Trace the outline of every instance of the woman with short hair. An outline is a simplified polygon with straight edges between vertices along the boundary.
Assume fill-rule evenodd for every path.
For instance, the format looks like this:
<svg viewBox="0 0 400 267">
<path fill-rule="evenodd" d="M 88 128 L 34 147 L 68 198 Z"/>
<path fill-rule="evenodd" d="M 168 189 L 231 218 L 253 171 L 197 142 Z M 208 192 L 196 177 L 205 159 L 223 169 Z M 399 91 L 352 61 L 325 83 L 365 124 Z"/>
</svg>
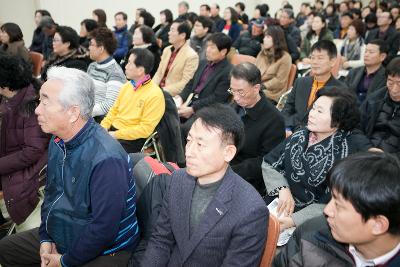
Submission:
<svg viewBox="0 0 400 267">
<path fill-rule="evenodd" d="M 31 60 L 28 49 L 25 46 L 23 38 L 23 34 L 20 28 L 17 24 L 13 23 L 4 23 L 0 28 L 0 40 L 2 44 L 0 47 L 0 49 L 10 55 L 17 55 L 23 58 L 26 62 L 31 62 Z"/>
<path fill-rule="evenodd" d="M 364 55 L 366 46 L 364 40 L 363 36 L 364 32 L 364 23 L 360 20 L 354 20 L 350 25 L 345 38 L 339 50 L 342 57 L 341 56 L 342 69 L 348 69 L 360 67 L 364 65 Z"/>
</svg>

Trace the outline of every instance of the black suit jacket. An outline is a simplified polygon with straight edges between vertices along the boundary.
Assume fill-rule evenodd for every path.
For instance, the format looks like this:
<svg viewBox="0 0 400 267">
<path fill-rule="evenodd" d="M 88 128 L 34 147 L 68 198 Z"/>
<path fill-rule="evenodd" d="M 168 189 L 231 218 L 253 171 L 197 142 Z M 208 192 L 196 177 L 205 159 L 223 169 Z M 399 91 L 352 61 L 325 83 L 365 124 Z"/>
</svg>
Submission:
<svg viewBox="0 0 400 267">
<path fill-rule="evenodd" d="M 224 103 L 228 102 L 229 96 L 228 90 L 230 85 L 230 72 L 233 66 L 225 59 L 221 62 L 219 62 L 214 71 L 207 79 L 201 92 L 199 93 L 198 98 L 193 98 L 191 106 L 193 107 L 194 111 L 217 102 Z M 207 65 L 208 61 L 203 59 L 200 63 L 198 68 L 195 73 L 193 78 L 189 81 L 181 93 L 179 94 L 184 102 L 185 102 L 189 95 L 193 93 L 200 81 L 201 76 Z"/>
<path fill-rule="evenodd" d="M 292 128 L 292 131 L 296 130 L 301 124 L 306 122 L 308 111 L 308 100 L 310 95 L 314 77 L 311 76 L 296 78 L 293 88 L 291 92 L 288 96 L 287 101 L 282 111 L 282 112 L 285 117 L 285 127 Z M 347 88 L 347 86 L 332 76 L 326 83 L 324 87 L 332 87 Z"/>
<path fill-rule="evenodd" d="M 370 31 L 365 41 L 366 45 L 370 42 L 375 39 L 381 39 L 387 43 L 389 47 L 389 51 L 388 55 L 385 60 L 384 63 L 386 65 L 395 57 L 399 49 L 400 39 L 400 35 L 393 26 L 390 26 L 383 38 L 379 38 L 379 28 L 374 29 Z"/>
</svg>

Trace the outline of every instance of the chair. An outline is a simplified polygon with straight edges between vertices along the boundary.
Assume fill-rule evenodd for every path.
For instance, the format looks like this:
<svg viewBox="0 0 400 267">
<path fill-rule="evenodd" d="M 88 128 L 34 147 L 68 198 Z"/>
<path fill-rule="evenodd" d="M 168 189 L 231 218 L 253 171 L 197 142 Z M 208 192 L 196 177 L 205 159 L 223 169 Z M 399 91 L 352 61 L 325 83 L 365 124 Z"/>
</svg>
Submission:
<svg viewBox="0 0 400 267">
<path fill-rule="evenodd" d="M 29 54 L 31 58 L 33 65 L 33 76 L 36 77 L 40 76 L 42 67 L 43 60 L 43 56 L 41 53 L 30 51 Z"/>
<path fill-rule="evenodd" d="M 294 64 L 293 63 L 290 69 L 288 78 L 287 89 L 288 91 L 293 85 L 293 83 L 295 79 L 297 70 L 297 66 Z"/>
<path fill-rule="evenodd" d="M 263 267 L 267 267 L 271 266 L 273 258 L 274 258 L 276 250 L 278 238 L 279 238 L 280 230 L 280 225 L 278 219 L 274 216 L 270 214 L 269 219 L 267 237 L 265 244 L 265 246 L 260 265 L 258 266 Z"/>
<path fill-rule="evenodd" d="M 239 54 L 234 54 L 231 59 L 231 64 L 233 65 L 237 65 L 244 62 L 249 62 L 254 64 L 256 60 L 256 58 L 252 56 Z"/>
<path fill-rule="evenodd" d="M 276 106 L 276 108 L 280 111 L 282 111 L 286 103 L 288 95 L 290 94 L 293 89 L 293 87 L 290 88 L 290 89 L 281 95 Z"/>
<path fill-rule="evenodd" d="M 145 154 L 145 156 L 155 157 L 158 160 L 164 162 L 165 160 L 165 158 L 162 151 L 158 136 L 158 132 L 156 131 L 148 137 L 145 142 L 140 152 Z"/>
</svg>

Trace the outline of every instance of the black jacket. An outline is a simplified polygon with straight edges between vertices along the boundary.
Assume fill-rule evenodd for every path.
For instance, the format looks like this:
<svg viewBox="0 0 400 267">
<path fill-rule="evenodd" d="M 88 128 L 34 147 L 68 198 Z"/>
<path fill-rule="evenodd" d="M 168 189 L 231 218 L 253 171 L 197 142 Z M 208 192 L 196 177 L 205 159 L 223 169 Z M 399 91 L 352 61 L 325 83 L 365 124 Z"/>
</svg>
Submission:
<svg viewBox="0 0 400 267">
<path fill-rule="evenodd" d="M 300 57 L 300 53 L 294 40 L 289 34 L 285 32 L 285 38 L 287 43 L 288 51 L 292 59 L 292 62 L 295 63 Z"/>
<path fill-rule="evenodd" d="M 38 52 L 39 53 L 43 53 L 43 43 L 45 38 L 45 34 L 44 33 L 39 26 L 38 29 L 37 27 L 33 33 L 33 36 L 31 45 L 29 48 L 30 51 Z"/>
<path fill-rule="evenodd" d="M 255 36 L 253 37 L 250 32 L 245 32 L 239 36 L 233 44 L 232 46 L 238 50 L 239 54 L 249 55 L 255 57 L 257 56 L 261 49 L 261 44 L 263 41 L 263 35 Z"/>
<path fill-rule="evenodd" d="M 396 56 L 399 49 L 400 39 L 400 35 L 393 26 L 390 26 L 387 31 L 383 37 L 384 38 L 379 38 L 379 28 L 374 29 L 369 32 L 367 38 L 365 39 L 365 43 L 367 44 L 373 40 L 376 39 L 381 39 L 386 42 L 389 46 L 389 52 L 384 62 L 386 66 L 390 61 L 392 59 Z"/>
<path fill-rule="evenodd" d="M 306 122 L 307 118 L 308 110 L 308 100 L 310 95 L 313 82 L 313 76 L 308 76 L 306 77 L 302 77 L 295 80 L 293 88 L 291 92 L 288 96 L 287 101 L 282 111 L 282 112 L 285 117 L 285 126 L 292 128 L 292 131 L 296 130 L 301 124 Z M 331 78 L 326 82 L 325 87 L 334 86 L 341 88 L 347 88 L 347 86 L 343 83 L 331 76 Z"/>
<path fill-rule="evenodd" d="M 160 24 L 153 29 L 155 34 L 156 34 L 156 38 L 161 40 L 162 41 L 161 50 L 162 50 L 166 47 L 170 45 L 169 40 L 168 34 L 171 25 L 169 24 L 162 28 L 162 30 L 158 33 L 157 33 L 159 29 L 164 25 Z"/>
<path fill-rule="evenodd" d="M 292 24 L 287 27 L 288 28 L 283 28 L 285 35 L 287 35 L 291 36 L 291 37 L 295 43 L 297 47 L 300 47 L 301 45 L 301 36 L 299 28 L 294 25 L 296 24 Z"/>
<path fill-rule="evenodd" d="M 232 169 L 257 189 L 260 194 L 264 193 L 265 187 L 262 176 L 261 165 L 264 156 L 283 141 L 285 137 L 284 122 L 284 118 L 276 108 L 266 97 L 263 92 L 260 94 L 261 98 L 257 104 L 251 109 L 245 109 L 246 113 L 242 118 L 245 128 L 245 138 L 242 146 L 235 157 L 231 162 Z M 240 114 L 241 107 L 236 104 L 233 104 L 234 109 Z"/>
<path fill-rule="evenodd" d="M 195 111 L 206 106 L 213 104 L 217 102 L 221 103 L 225 103 L 228 101 L 229 97 L 228 89 L 230 85 L 230 77 L 229 77 L 232 66 L 227 59 L 222 60 L 224 61 L 218 63 L 218 65 L 212 74 L 208 78 L 203 88 L 197 97 L 193 97 L 192 103 L 191 105 Z M 195 73 L 193 78 L 189 81 L 181 93 L 179 94 L 184 102 L 185 102 L 189 95 L 193 93 L 200 81 L 201 76 L 206 67 L 207 67 L 208 61 L 204 60 L 199 63 L 199 66 Z"/>
</svg>

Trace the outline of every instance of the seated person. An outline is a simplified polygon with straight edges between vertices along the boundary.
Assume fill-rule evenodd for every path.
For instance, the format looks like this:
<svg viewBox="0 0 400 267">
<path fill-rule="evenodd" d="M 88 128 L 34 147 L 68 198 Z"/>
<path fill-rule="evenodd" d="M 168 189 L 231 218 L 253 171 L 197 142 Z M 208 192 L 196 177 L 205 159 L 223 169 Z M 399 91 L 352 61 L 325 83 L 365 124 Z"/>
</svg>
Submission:
<svg viewBox="0 0 400 267">
<path fill-rule="evenodd" d="M 300 29 L 296 26 L 293 9 L 288 8 L 284 8 L 280 14 L 279 19 L 279 23 L 281 27 L 282 27 L 286 34 L 290 35 L 293 39 L 296 45 L 296 47 L 300 47 L 301 45 L 301 38 Z"/>
<path fill-rule="evenodd" d="M 146 139 L 152 134 L 164 114 L 165 108 L 165 101 L 163 93 L 160 89 L 152 80 L 149 74 L 153 66 L 154 59 L 152 54 L 149 50 L 141 48 L 134 48 L 129 52 L 130 56 L 126 68 L 126 76 L 130 81 L 124 84 L 121 89 L 117 99 L 105 117 L 101 122 L 101 126 L 107 130 L 111 136 L 118 140 L 128 153 L 140 152 Z"/>
<path fill-rule="evenodd" d="M 350 70 L 344 81 L 349 88 L 356 93 L 358 105 L 362 104 L 367 96 L 381 88 L 385 86 L 386 82 L 386 78 L 385 69 L 382 64 L 387 56 L 388 51 L 388 47 L 386 43 L 381 40 L 377 39 L 370 42 L 366 47 L 364 59 L 365 66 L 360 67 Z"/>
<path fill-rule="evenodd" d="M 361 112 L 361 128 L 365 134 L 370 140 L 374 147 L 378 148 L 387 153 L 393 153 L 400 159 L 400 58 L 394 58 L 389 64 L 386 69 L 387 79 L 386 86 L 369 95 L 363 104 L 360 108 Z"/>
<path fill-rule="evenodd" d="M 347 37 L 347 33 L 349 29 L 349 27 L 353 21 L 353 14 L 350 12 L 346 12 L 342 14 L 339 19 L 340 23 L 339 28 L 337 28 L 333 34 L 333 37 L 336 39 L 344 39 Z"/>
<path fill-rule="evenodd" d="M 96 121 L 100 122 L 108 112 L 111 107 L 114 103 L 119 93 L 121 86 L 126 82 L 126 78 L 124 72 L 112 56 L 117 46 L 117 42 L 112 31 L 105 27 L 98 28 L 92 32 L 92 38 L 90 42 L 89 50 L 90 58 L 95 61 L 89 65 L 87 72 L 93 79 L 95 86 L 95 103 L 92 114 Z"/>
<path fill-rule="evenodd" d="M 187 134 L 194 120 L 193 114 L 200 109 L 217 102 L 224 103 L 228 102 L 229 96 L 228 90 L 229 86 L 229 76 L 232 66 L 228 61 L 226 57 L 231 47 L 231 39 L 226 35 L 222 33 L 213 33 L 208 39 L 207 43 L 206 56 L 207 60 L 201 61 L 199 66 L 196 71 L 193 78 L 188 83 L 180 94 L 174 97 L 175 102 L 178 108 L 178 113 L 184 123 L 181 126 L 182 134 L 182 138 L 186 139 Z"/>
<path fill-rule="evenodd" d="M 364 31 L 364 23 L 360 20 L 354 20 L 350 25 L 346 37 L 338 50 L 340 51 L 342 68 L 345 69 L 350 69 L 363 66 L 364 64 L 364 60 L 365 48 L 366 48 L 363 37 Z"/>
<path fill-rule="evenodd" d="M 90 40 L 92 37 L 92 31 L 99 27 L 96 21 L 92 19 L 85 19 L 81 22 L 80 27 L 79 37 L 80 35 L 79 44 L 82 46 L 87 49 L 89 49 L 90 41 Z"/>
<path fill-rule="evenodd" d="M 196 113 L 197 118 L 193 124 L 188 136 L 186 148 L 186 168 L 173 172 L 168 188 L 164 197 L 163 206 L 157 220 L 156 225 L 148 244 L 141 266 L 237 266 L 257 266 L 260 262 L 266 239 L 269 212 L 264 202 L 255 189 L 238 175 L 229 167 L 229 163 L 234 157 L 242 142 L 244 131 L 243 123 L 232 108 L 226 105 L 217 104 L 203 109 Z"/>
<path fill-rule="evenodd" d="M 79 46 L 79 37 L 76 31 L 70 27 L 66 26 L 58 26 L 55 31 L 53 42 L 53 52 L 46 64 L 42 70 L 41 79 L 46 82 L 47 76 L 47 71 L 50 67 L 57 66 L 64 66 L 68 68 L 75 68 L 86 72 L 88 65 L 87 57 L 83 50 Z"/>
<path fill-rule="evenodd" d="M 265 188 L 262 177 L 261 166 L 263 156 L 269 152 L 283 141 L 285 137 L 284 125 L 284 121 L 283 117 L 273 104 L 269 101 L 261 90 L 261 74 L 258 68 L 254 64 L 248 63 L 242 63 L 233 67 L 231 74 L 230 87 L 230 92 L 233 96 L 234 103 L 233 106 L 238 115 L 240 116 L 245 127 L 245 133 L 244 144 L 238 151 L 238 152 L 231 162 L 232 169 L 257 189 L 260 194 L 265 195 Z"/>
<path fill-rule="evenodd" d="M 130 159 L 122 147 L 101 128 L 91 117 L 94 100 L 94 84 L 89 75 L 79 70 L 62 67 L 52 67 L 48 73 L 48 80 L 42 86 L 40 92 L 40 103 L 35 112 L 38 116 L 38 121 L 43 131 L 53 135 L 49 145 L 48 156 L 47 180 L 41 214 L 41 226 L 19 234 L 9 236 L 0 240 L 0 266 L 126 266 L 132 252 L 135 248 L 139 238 L 136 216 L 135 181 L 129 163 Z"/>
<path fill-rule="evenodd" d="M 264 34 L 263 35 L 264 25 L 264 20 L 262 19 L 258 19 L 252 22 L 251 32 L 247 31 L 246 31 L 239 36 L 233 44 L 232 46 L 237 50 L 239 54 L 249 55 L 255 57 L 256 57 L 259 52 L 260 52 L 263 40 Z"/>
<path fill-rule="evenodd" d="M 211 35 L 212 30 L 214 26 L 214 22 L 208 17 L 203 16 L 199 16 L 196 20 L 193 27 L 193 31 L 194 35 L 190 38 L 190 45 L 192 49 L 198 53 L 200 62 L 201 61 L 206 59 L 206 50 L 208 37 Z"/>
<path fill-rule="evenodd" d="M 4 51 L 8 54 L 14 56 L 18 56 L 22 58 L 27 62 L 31 64 L 31 60 L 28 49 L 25 46 L 23 38 L 23 34 L 21 28 L 17 24 L 9 22 L 11 23 L 5 23 L 1 25 L 0 30 L 0 51 Z"/>
<path fill-rule="evenodd" d="M 292 62 L 290 55 L 289 55 L 284 33 L 280 26 L 272 25 L 267 28 L 264 37 L 262 51 L 257 56 L 255 63 L 256 66 L 260 69 L 262 82 L 264 86 L 264 92 L 267 97 L 275 103 L 278 102 L 281 95 L 288 90 L 287 85 Z"/>
<path fill-rule="evenodd" d="M 302 266 L 354 266 L 358 267 L 377 266 L 396 267 L 400 266 L 400 166 L 398 160 L 384 153 L 360 153 L 348 157 L 332 168 L 329 175 L 330 184 L 329 189 L 333 196 L 324 210 L 325 216 L 320 216 L 308 221 L 296 229 L 290 241 L 274 259 L 272 267 L 298 266 L 300 261 Z"/>
<path fill-rule="evenodd" d="M 292 131 L 296 130 L 301 124 L 306 122 L 307 115 L 307 111 L 312 105 L 316 97 L 316 93 L 323 87 L 334 86 L 341 88 L 346 86 L 332 76 L 331 71 L 335 63 L 337 55 L 336 45 L 332 42 L 327 40 L 321 40 L 314 44 L 311 50 L 311 69 L 313 76 L 297 78 L 294 83 L 293 89 L 288 96 L 287 101 L 282 111 L 282 112 L 285 117 L 285 124 L 287 135 L 290 135 Z"/>
<path fill-rule="evenodd" d="M 358 151 L 365 151 L 371 147 L 368 140 L 360 131 L 355 129 L 359 123 L 359 113 L 355 97 L 348 89 L 332 88 L 323 89 L 317 93 L 317 99 L 314 103 L 309 113 L 307 126 L 296 131 L 282 143 L 271 152 L 265 156 L 262 166 L 263 176 L 268 197 L 279 197 L 278 212 L 284 215 L 278 218 L 282 229 L 298 226 L 308 219 L 322 214 L 323 209 L 330 197 L 326 175 L 336 161 Z"/>
<path fill-rule="evenodd" d="M 179 94 L 190 80 L 192 79 L 199 63 L 199 57 L 195 51 L 190 46 L 187 40 L 190 38 L 191 30 L 190 26 L 185 20 L 177 19 L 172 24 L 169 33 L 169 40 L 170 46 L 166 47 L 163 51 L 158 69 L 153 78 L 155 83 L 173 96 Z"/>
<path fill-rule="evenodd" d="M 119 62 L 125 57 L 132 42 L 132 35 L 129 33 L 127 24 L 127 20 L 128 18 L 126 13 L 122 12 L 117 12 L 114 17 L 115 22 L 114 31 L 115 36 L 117 40 L 117 48 L 114 52 L 113 56 L 117 63 L 121 63 Z"/>
</svg>

